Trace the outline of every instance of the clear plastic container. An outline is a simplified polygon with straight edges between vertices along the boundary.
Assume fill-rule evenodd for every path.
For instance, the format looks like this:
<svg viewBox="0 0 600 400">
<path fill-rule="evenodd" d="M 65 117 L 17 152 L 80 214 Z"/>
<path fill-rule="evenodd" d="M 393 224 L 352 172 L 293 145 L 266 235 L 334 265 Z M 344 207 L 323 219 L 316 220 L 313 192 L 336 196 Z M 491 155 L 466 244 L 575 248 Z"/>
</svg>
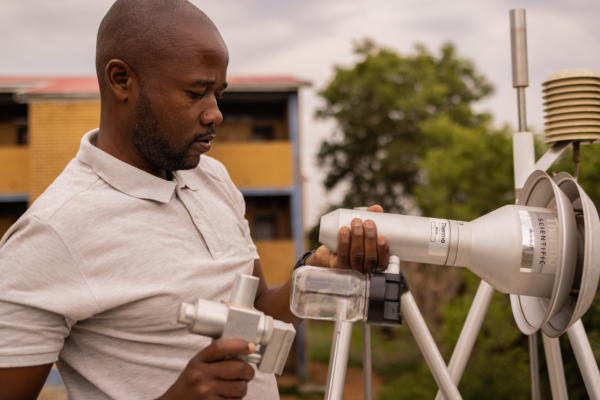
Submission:
<svg viewBox="0 0 600 400">
<path fill-rule="evenodd" d="M 368 284 L 368 276 L 352 270 L 333 269 L 308 266 L 304 266 L 297 269 L 293 274 L 291 300 L 291 310 L 296 316 L 303 318 L 334 321 L 338 320 L 352 322 L 365 319 L 367 314 Z"/>
</svg>

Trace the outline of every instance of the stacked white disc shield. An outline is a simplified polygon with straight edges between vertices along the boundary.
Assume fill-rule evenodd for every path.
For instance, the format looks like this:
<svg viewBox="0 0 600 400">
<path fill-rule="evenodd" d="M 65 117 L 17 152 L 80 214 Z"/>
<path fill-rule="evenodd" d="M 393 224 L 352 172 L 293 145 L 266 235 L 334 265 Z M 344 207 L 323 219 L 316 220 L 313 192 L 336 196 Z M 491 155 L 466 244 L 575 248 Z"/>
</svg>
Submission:
<svg viewBox="0 0 600 400">
<path fill-rule="evenodd" d="M 562 141 L 579 141 L 583 144 L 594 143 L 600 141 L 600 75 L 589 69 L 572 69 L 552 73 L 543 84 L 544 102 L 546 143 L 552 143 Z"/>
</svg>

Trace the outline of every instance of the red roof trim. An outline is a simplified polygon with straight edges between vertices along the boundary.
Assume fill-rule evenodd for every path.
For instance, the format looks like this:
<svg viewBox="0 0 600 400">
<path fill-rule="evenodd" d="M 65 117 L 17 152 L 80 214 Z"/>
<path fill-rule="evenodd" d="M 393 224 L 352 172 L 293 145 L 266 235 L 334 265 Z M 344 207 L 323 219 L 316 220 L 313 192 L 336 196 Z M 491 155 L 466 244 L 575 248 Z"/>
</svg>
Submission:
<svg viewBox="0 0 600 400">
<path fill-rule="evenodd" d="M 31 96 L 40 95 L 67 95 L 71 94 L 76 95 L 98 95 L 99 91 L 99 87 L 96 77 L 0 77 L 0 89 L 5 88 L 13 88 L 21 95 Z M 297 87 L 308 85 L 309 82 L 288 76 L 229 76 L 228 83 L 233 87 L 238 86 L 263 86 L 263 88 L 282 86 L 291 87 Z"/>
</svg>

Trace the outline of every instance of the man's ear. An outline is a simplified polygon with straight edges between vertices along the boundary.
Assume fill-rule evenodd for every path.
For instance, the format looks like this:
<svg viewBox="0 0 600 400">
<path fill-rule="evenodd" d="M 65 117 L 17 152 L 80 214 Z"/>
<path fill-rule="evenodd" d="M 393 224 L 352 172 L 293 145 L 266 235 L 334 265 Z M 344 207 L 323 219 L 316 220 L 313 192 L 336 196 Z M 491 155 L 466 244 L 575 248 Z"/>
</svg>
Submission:
<svg viewBox="0 0 600 400">
<path fill-rule="evenodd" d="M 113 94 L 116 99 L 120 101 L 126 101 L 130 97 L 136 77 L 134 73 L 131 69 L 128 64 L 121 60 L 117 59 L 113 59 L 106 64 L 105 71 L 105 78 L 108 91 Z"/>
</svg>

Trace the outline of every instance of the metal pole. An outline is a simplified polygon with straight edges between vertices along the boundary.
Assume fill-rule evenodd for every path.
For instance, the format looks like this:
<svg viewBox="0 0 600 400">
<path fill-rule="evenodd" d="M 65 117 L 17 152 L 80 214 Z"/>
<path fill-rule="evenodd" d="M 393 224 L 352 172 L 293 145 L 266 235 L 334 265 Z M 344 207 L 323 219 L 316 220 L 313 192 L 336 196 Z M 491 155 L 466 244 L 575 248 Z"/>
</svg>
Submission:
<svg viewBox="0 0 600 400">
<path fill-rule="evenodd" d="M 552 400 L 568 400 L 568 395 L 564 371 L 559 339 L 557 338 L 551 338 L 542 333 L 542 337 L 543 341 L 550 380 L 552 396 Z"/>
<path fill-rule="evenodd" d="M 495 291 L 492 286 L 482 280 L 477 291 L 470 310 L 451 358 L 448 368 L 449 373 L 454 383 L 458 385 L 461 379 L 485 317 Z M 435 400 L 443 400 L 443 395 L 439 390 Z"/>
<path fill-rule="evenodd" d="M 581 159 L 580 150 L 580 142 L 578 141 L 574 141 L 573 144 L 573 154 L 574 168 L 574 172 L 573 176 L 576 181 L 578 180 L 579 172 L 579 168 Z"/>
<path fill-rule="evenodd" d="M 336 321 L 331 351 L 325 394 L 325 400 L 342 400 L 347 366 L 352 329 L 353 322 Z"/>
<path fill-rule="evenodd" d="M 371 345 L 371 328 L 366 321 L 362 321 L 363 345 L 363 363 L 364 385 L 364 400 L 373 400 L 372 377 L 372 368 Z"/>
<path fill-rule="evenodd" d="M 450 400 L 457 400 L 462 398 L 458 390 L 449 373 L 445 363 L 433 338 L 421 314 L 411 293 L 408 291 L 401 295 L 401 311 L 410 328 L 429 367 L 445 399 Z"/>
<path fill-rule="evenodd" d="M 526 16 L 525 9 L 512 9 L 510 13 L 511 53 L 512 67 L 513 87 L 517 89 L 519 132 L 527 132 L 525 89 L 528 85 L 527 37 L 526 32 Z M 539 370 L 537 348 L 537 335 L 529 335 L 530 370 L 531 372 L 532 394 L 532 400 L 540 400 L 539 379 Z M 516 187 L 516 194 L 518 198 L 520 187 Z M 517 175 L 517 170 L 514 174 Z"/>
<path fill-rule="evenodd" d="M 527 48 L 526 19 L 526 14 L 525 9 L 514 9 L 509 12 L 510 18 L 511 46 L 512 76 L 513 82 L 513 88 L 528 87 L 528 71 Z"/>
<path fill-rule="evenodd" d="M 591 400 L 600 400 L 600 374 L 598 367 L 582 322 L 578 319 L 567 331 L 570 342 L 572 347 L 589 396 Z"/>
<path fill-rule="evenodd" d="M 525 91 L 525 87 L 518 87 L 517 90 L 518 110 L 518 114 L 519 132 L 526 132 L 527 130 L 526 108 Z"/>
<path fill-rule="evenodd" d="M 540 400 L 541 396 L 540 394 L 539 377 L 539 362 L 537 340 L 537 332 L 528 336 L 529 351 L 530 363 L 530 375 L 532 394 L 532 400 Z"/>
</svg>

